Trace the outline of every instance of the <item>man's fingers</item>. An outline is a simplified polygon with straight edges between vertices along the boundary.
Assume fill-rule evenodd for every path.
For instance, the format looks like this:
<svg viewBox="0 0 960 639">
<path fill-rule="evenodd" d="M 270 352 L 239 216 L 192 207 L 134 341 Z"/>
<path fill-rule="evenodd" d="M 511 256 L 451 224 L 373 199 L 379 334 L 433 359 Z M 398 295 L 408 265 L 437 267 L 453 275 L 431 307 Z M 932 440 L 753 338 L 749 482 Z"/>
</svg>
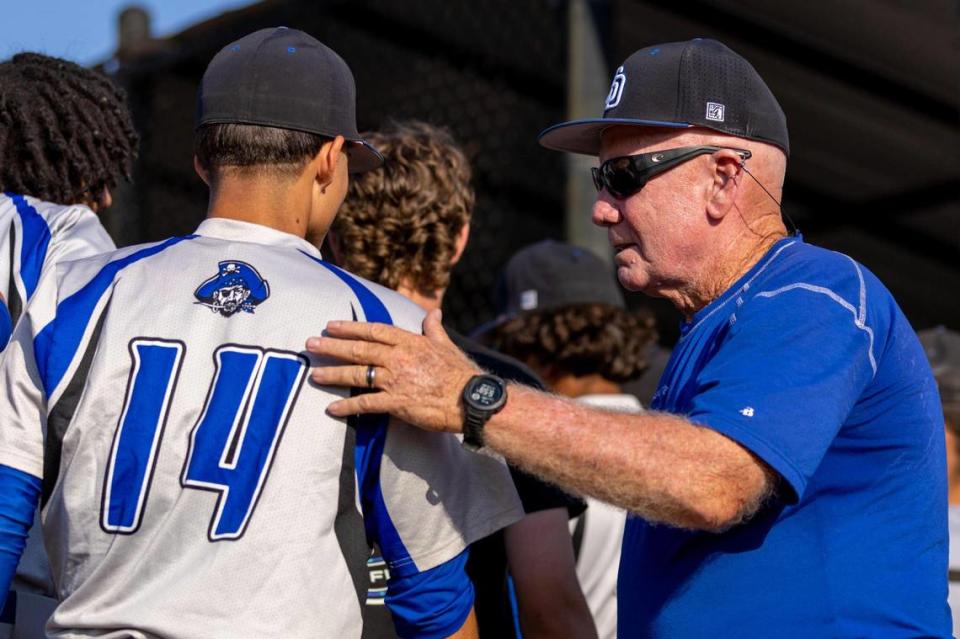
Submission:
<svg viewBox="0 0 960 639">
<path fill-rule="evenodd" d="M 438 308 L 429 312 L 423 320 L 423 332 L 426 337 L 432 341 L 438 341 L 446 343 L 451 342 L 442 324 L 442 313 Z"/>
<path fill-rule="evenodd" d="M 376 393 L 368 393 L 336 401 L 330 404 L 327 409 L 328 414 L 335 417 L 347 417 L 351 415 L 375 413 L 388 413 L 392 406 L 388 394 L 380 391 Z"/>
<path fill-rule="evenodd" d="M 366 373 L 367 367 L 361 366 L 322 366 L 311 369 L 311 380 L 316 383 L 322 385 L 342 386 L 351 387 L 366 387 Z"/>
<path fill-rule="evenodd" d="M 311 369 L 311 380 L 317 384 L 324 385 L 364 388 L 370 388 L 368 377 L 369 366 L 321 366 Z M 387 369 L 380 367 L 374 367 L 373 382 L 373 388 L 385 388 L 388 383 L 390 374 Z"/>
<path fill-rule="evenodd" d="M 405 330 L 387 324 L 372 322 L 338 321 L 329 321 L 326 327 L 325 332 L 327 336 L 348 339 L 354 339 L 390 345 L 395 345 L 413 334 Z"/>
<path fill-rule="evenodd" d="M 306 346 L 308 351 L 314 354 L 329 357 L 356 364 L 364 364 L 383 365 L 388 358 L 389 348 L 381 344 L 358 340 L 348 339 L 341 339 L 330 337 L 314 337 L 307 340 Z"/>
</svg>

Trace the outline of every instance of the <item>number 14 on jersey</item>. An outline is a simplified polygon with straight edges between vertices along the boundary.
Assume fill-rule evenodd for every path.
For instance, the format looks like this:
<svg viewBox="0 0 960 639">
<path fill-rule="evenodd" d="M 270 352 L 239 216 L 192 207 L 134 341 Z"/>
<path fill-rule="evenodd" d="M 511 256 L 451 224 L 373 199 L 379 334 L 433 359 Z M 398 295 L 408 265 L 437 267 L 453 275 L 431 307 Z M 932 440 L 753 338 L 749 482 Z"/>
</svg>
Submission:
<svg viewBox="0 0 960 639">
<path fill-rule="evenodd" d="M 268 475 L 277 447 L 309 366 L 307 359 L 298 353 L 231 344 L 218 347 L 213 355 L 216 368 L 201 415 L 190 434 L 188 451 L 181 476 L 181 487 L 215 492 L 219 494 L 208 532 L 210 541 L 237 539 L 243 535 Z M 104 479 L 100 526 L 108 533 L 133 534 L 139 529 L 146 509 L 154 470 L 164 437 L 164 429 L 175 393 L 186 348 L 182 342 L 139 337 L 130 342 L 132 365 L 127 391 Z"/>
</svg>

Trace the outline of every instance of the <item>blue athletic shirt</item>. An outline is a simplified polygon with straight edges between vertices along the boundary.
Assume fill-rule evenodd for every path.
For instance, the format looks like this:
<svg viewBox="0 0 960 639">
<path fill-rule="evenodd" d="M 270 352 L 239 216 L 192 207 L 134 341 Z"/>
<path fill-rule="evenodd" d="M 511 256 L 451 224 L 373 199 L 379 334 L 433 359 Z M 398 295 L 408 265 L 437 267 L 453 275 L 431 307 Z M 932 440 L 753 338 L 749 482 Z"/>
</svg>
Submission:
<svg viewBox="0 0 960 639">
<path fill-rule="evenodd" d="M 625 532 L 618 589 L 620 637 L 639 637 L 950 637 L 951 623 L 947 600 L 947 498 L 943 417 L 936 385 L 916 335 L 891 295 L 875 276 L 849 257 L 806 244 L 799 236 L 782 240 L 724 294 L 685 323 L 652 405 L 654 409 L 683 415 L 738 442 L 770 466 L 782 478 L 775 496 L 749 521 L 721 534 L 684 530 L 630 518 Z"/>
</svg>

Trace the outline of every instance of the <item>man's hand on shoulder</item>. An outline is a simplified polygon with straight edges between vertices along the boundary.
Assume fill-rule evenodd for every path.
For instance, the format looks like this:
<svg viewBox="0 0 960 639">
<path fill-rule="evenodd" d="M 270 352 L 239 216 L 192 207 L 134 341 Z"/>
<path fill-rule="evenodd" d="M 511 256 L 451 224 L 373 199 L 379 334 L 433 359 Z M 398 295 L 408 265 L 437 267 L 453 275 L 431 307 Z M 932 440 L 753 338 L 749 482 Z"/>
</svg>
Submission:
<svg viewBox="0 0 960 639">
<path fill-rule="evenodd" d="M 463 354 L 450 340 L 443 328 L 439 311 L 431 311 L 423 321 L 423 336 L 386 324 L 346 321 L 329 322 L 323 336 L 307 339 L 306 350 L 313 354 L 338 360 L 345 364 L 317 366 L 312 370 L 311 379 L 318 384 L 362 388 L 369 388 L 368 380 L 372 378 L 374 392 L 361 394 L 331 403 L 327 412 L 338 417 L 369 413 L 389 413 L 407 422 L 428 430 L 452 432 L 460 432 L 464 423 L 460 401 L 461 391 L 472 376 L 484 372 Z"/>
</svg>

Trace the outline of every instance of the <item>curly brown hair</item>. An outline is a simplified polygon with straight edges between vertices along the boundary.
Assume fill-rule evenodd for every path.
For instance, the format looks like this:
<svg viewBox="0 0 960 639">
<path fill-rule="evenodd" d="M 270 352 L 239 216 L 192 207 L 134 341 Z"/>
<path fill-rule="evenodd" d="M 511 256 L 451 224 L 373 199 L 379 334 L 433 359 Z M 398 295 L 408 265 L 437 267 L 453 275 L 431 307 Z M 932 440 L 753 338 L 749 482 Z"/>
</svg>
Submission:
<svg viewBox="0 0 960 639">
<path fill-rule="evenodd" d="M 646 356 L 649 346 L 657 340 L 654 317 L 648 312 L 633 312 L 607 304 L 592 303 L 570 305 L 555 309 L 526 312 L 494 328 L 487 339 L 492 348 L 528 363 L 541 370 L 552 368 L 563 374 L 571 374 L 578 377 L 599 373 L 605 379 L 618 383 L 623 383 L 640 376 L 648 366 Z"/>
<path fill-rule="evenodd" d="M 469 162 L 448 131 L 425 122 L 394 123 L 381 132 L 365 133 L 363 137 L 380 151 L 385 161 L 381 168 L 352 178 L 348 195 L 332 226 L 340 254 L 342 266 L 354 273 L 395 290 L 402 283 L 420 291 L 431 291 L 447 288 L 458 235 L 470 219 L 475 201 Z"/>
</svg>

